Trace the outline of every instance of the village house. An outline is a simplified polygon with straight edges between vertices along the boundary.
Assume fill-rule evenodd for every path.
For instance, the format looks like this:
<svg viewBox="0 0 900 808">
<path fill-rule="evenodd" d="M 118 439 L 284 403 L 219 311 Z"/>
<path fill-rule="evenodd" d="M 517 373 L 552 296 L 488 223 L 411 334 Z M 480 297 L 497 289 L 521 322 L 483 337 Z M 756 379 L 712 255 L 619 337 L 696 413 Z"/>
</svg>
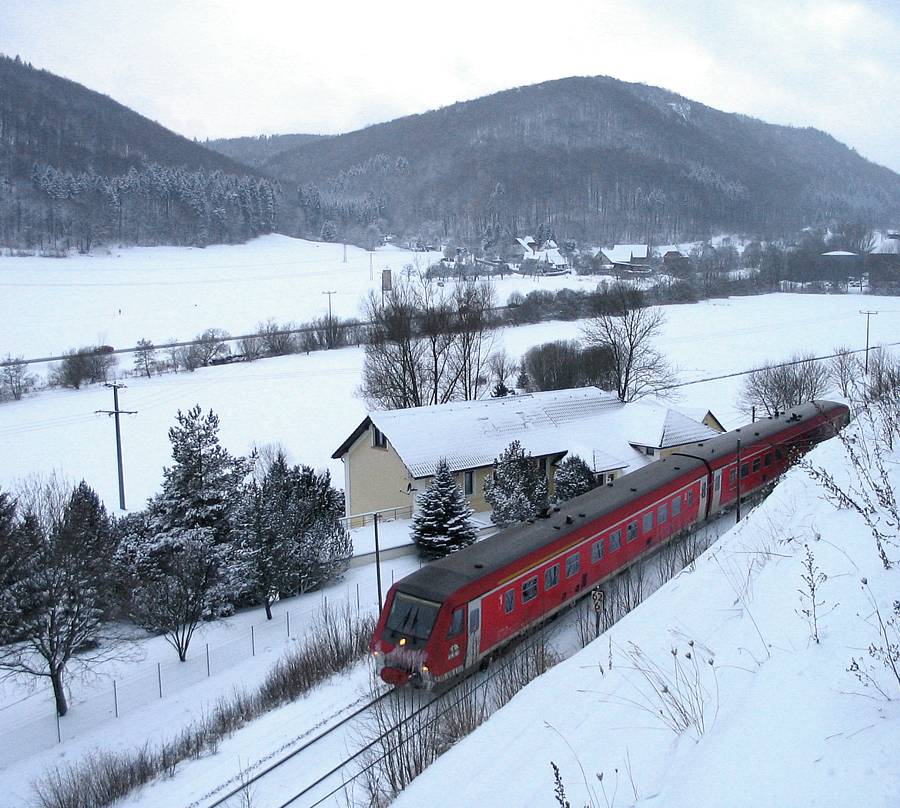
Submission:
<svg viewBox="0 0 900 808">
<path fill-rule="evenodd" d="M 428 486 L 438 461 L 445 458 L 474 511 L 490 511 L 482 493 L 493 462 L 513 440 L 518 440 L 547 479 L 551 495 L 556 466 L 568 455 L 579 455 L 588 465 L 601 485 L 686 445 L 724 431 L 712 412 L 686 414 L 657 401 L 643 400 L 625 405 L 614 395 L 592 386 L 389 411 L 378 411 L 368 414 L 331 456 L 344 462 L 345 514 L 352 516 L 394 508 L 400 516 L 409 516 L 414 509 L 416 496 Z"/>
<path fill-rule="evenodd" d="M 595 254 L 595 258 L 599 259 L 602 265 L 617 271 L 624 271 L 646 273 L 650 271 L 651 251 L 648 244 L 627 244 L 621 245 L 617 244 L 610 248 L 600 248 Z"/>
<path fill-rule="evenodd" d="M 550 239 L 539 245 L 532 236 L 527 236 L 520 238 L 516 238 L 512 250 L 513 255 L 518 263 L 523 263 L 527 260 L 532 260 L 538 262 L 541 274 L 547 275 L 556 274 L 563 274 L 570 268 L 567 259 L 563 256 L 554 240 Z"/>
</svg>

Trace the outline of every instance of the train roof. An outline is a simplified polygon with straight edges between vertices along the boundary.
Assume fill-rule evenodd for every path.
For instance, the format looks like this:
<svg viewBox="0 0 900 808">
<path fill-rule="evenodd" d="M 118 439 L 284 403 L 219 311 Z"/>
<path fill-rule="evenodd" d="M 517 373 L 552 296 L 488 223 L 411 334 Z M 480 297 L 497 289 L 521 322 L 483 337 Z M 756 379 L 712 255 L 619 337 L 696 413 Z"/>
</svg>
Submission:
<svg viewBox="0 0 900 808">
<path fill-rule="evenodd" d="M 566 502 L 543 518 L 511 526 L 475 544 L 426 565 L 400 580 L 398 590 L 430 600 L 442 602 L 459 589 L 579 530 L 581 526 L 614 512 L 639 496 L 699 470 L 736 450 L 738 437 L 742 439 L 744 446 L 766 442 L 789 426 L 801 423 L 835 404 L 819 400 L 796 407 L 776 417 L 767 418 L 706 440 L 681 447 L 679 452 L 626 475 L 615 481 Z"/>
</svg>

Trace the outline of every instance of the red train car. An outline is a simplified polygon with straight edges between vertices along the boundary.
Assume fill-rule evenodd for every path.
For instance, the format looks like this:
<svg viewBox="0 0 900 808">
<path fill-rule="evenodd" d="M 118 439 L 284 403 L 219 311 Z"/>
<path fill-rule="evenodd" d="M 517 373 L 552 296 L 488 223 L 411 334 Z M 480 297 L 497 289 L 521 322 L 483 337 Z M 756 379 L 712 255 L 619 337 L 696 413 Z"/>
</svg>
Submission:
<svg viewBox="0 0 900 808">
<path fill-rule="evenodd" d="M 830 437 L 848 421 L 849 411 L 843 404 L 820 400 L 687 447 L 672 455 L 552 509 L 547 516 L 512 526 L 478 543 L 427 565 L 396 583 L 388 594 L 370 646 L 381 678 L 388 683 L 430 687 L 472 669 L 492 653 L 680 533 L 710 518 L 770 482 L 811 446 Z"/>
</svg>

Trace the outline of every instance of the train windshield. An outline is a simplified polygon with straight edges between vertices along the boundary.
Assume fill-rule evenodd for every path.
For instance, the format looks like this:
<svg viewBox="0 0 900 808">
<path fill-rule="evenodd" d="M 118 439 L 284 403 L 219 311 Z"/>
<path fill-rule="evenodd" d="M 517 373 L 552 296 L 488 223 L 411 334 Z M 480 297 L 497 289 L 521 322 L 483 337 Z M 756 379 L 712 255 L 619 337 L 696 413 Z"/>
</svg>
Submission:
<svg viewBox="0 0 900 808">
<path fill-rule="evenodd" d="M 398 591 L 395 594 L 391 610 L 386 623 L 386 627 L 393 632 L 421 640 L 425 640 L 429 637 L 440 608 L 440 604 L 418 598 Z"/>
</svg>

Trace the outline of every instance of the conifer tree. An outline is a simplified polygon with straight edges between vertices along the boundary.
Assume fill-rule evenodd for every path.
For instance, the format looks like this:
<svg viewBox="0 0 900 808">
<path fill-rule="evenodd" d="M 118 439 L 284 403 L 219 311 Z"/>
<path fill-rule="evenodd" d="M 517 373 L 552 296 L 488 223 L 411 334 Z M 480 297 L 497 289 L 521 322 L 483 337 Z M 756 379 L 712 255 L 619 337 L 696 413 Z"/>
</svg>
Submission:
<svg viewBox="0 0 900 808">
<path fill-rule="evenodd" d="M 519 441 L 513 441 L 501 455 L 494 460 L 492 474 L 486 481 L 484 491 L 486 500 L 492 507 L 491 520 L 500 527 L 533 518 L 548 505 L 546 479 L 540 475 L 530 455 L 526 453 Z"/>
<path fill-rule="evenodd" d="M 446 459 L 441 458 L 438 462 L 432 481 L 417 499 L 417 510 L 414 516 L 411 534 L 420 551 L 427 556 L 440 557 L 473 543 L 476 537 L 476 527 L 470 522 L 473 512 L 450 470 Z"/>
<path fill-rule="evenodd" d="M 569 455 L 558 467 L 554 478 L 555 484 L 555 497 L 560 502 L 569 500 L 594 488 L 596 484 L 593 474 L 585 461 L 577 455 Z"/>
</svg>

